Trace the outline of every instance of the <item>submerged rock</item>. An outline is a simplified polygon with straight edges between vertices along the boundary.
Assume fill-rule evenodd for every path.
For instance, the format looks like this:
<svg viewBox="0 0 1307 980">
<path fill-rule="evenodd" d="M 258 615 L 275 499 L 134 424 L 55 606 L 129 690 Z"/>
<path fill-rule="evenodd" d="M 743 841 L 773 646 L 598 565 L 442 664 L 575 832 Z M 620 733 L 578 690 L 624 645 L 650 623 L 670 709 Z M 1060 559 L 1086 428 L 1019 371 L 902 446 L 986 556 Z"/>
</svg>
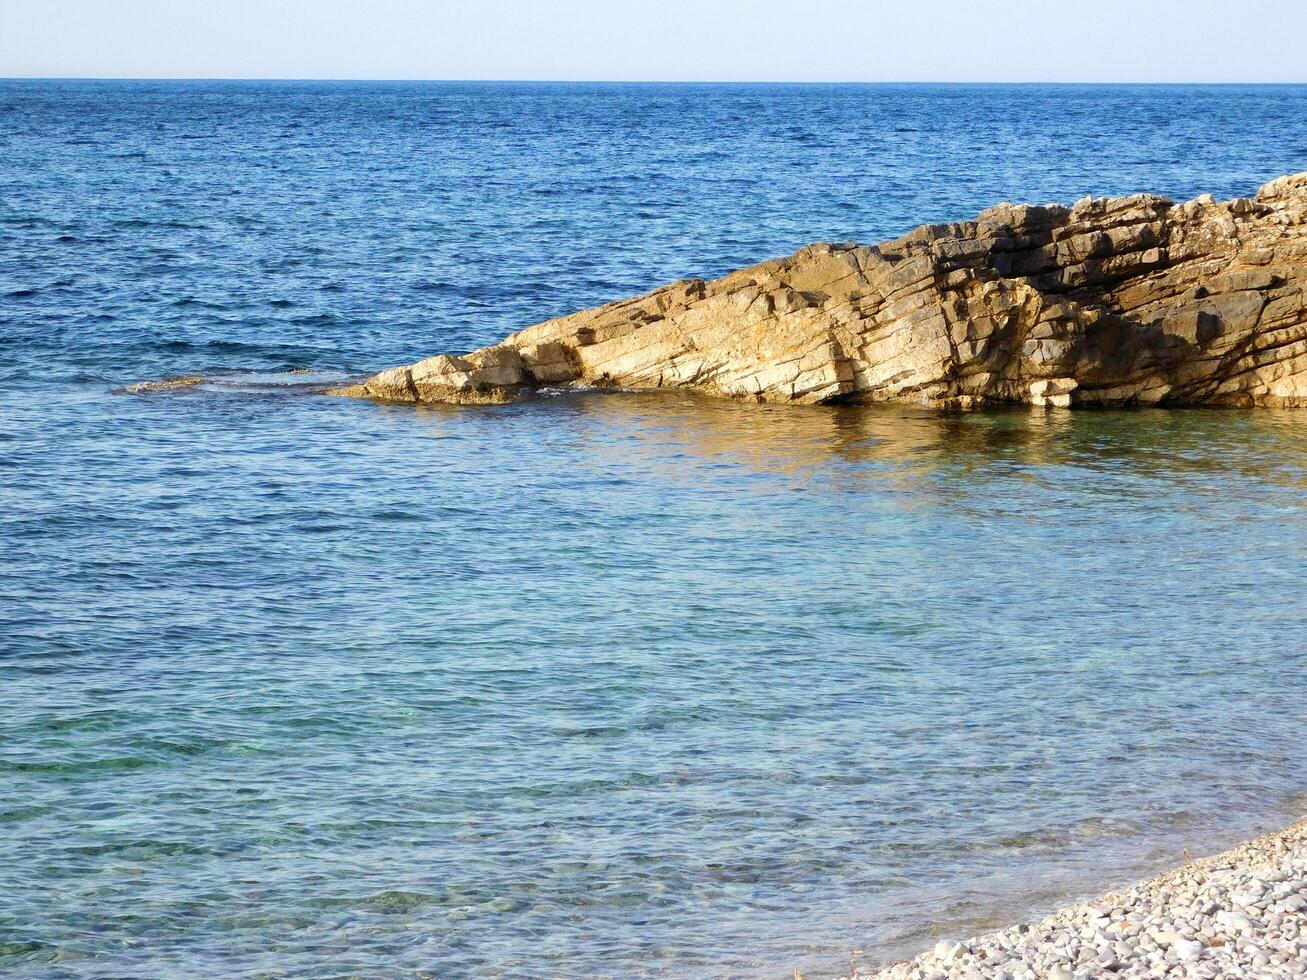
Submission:
<svg viewBox="0 0 1307 980">
<path fill-rule="evenodd" d="M 204 376 L 195 375 L 168 376 L 162 379 L 135 383 L 116 390 L 115 393 L 128 394 L 143 394 L 157 392 L 172 391 L 194 387 L 206 383 Z"/>
<path fill-rule="evenodd" d="M 728 397 L 809 403 L 899 401 L 958 407 L 995 403 L 1134 405 L 1138 404 L 1307 405 L 1307 177 L 1306 173 L 1271 181 L 1250 198 L 1216 203 L 1209 194 L 1181 205 L 1154 195 L 1082 200 L 1070 207 L 999 204 L 968 222 L 922 226 L 895 241 L 875 246 L 819 244 L 713 281 L 683 280 L 641 296 L 540 323 L 466 356 L 441 355 L 393 369 L 332 393 L 410 403 L 496 403 L 510 401 L 543 386 L 618 388 L 690 388 Z"/>
</svg>

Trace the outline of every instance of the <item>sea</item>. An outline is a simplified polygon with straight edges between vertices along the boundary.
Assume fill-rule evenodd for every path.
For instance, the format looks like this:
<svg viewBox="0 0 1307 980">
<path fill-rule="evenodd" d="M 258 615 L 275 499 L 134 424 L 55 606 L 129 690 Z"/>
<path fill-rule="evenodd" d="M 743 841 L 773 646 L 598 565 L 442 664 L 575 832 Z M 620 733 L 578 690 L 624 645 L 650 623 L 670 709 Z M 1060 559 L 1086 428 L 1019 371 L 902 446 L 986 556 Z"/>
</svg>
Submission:
<svg viewBox="0 0 1307 980">
<path fill-rule="evenodd" d="M 319 396 L 315 387 L 445 351 L 468 351 L 531 323 L 692 276 L 713 277 L 817 241 L 877 243 L 925 222 L 962 220 L 999 201 L 1069 203 L 1088 194 L 1248 195 L 1279 174 L 1307 170 L 1307 87 L 170 82 L 0 81 L 0 973 L 14 977 L 702 978 L 831 976 L 1066 904 L 1291 821 L 1307 809 L 1307 412 L 1265 410 L 978 411 L 738 404 L 681 393 L 559 393 L 502 407 L 414 408 Z M 175 373 L 209 379 L 186 391 L 120 395 L 123 386 Z"/>
</svg>

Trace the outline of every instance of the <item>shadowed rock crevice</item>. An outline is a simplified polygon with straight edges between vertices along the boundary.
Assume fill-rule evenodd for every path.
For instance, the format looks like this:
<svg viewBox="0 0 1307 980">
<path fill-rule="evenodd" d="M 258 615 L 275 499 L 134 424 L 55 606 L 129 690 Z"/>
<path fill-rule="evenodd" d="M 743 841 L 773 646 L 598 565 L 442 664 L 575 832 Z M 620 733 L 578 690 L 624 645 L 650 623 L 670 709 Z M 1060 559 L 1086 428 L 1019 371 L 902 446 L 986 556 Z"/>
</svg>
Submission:
<svg viewBox="0 0 1307 980">
<path fill-rule="evenodd" d="M 1048 405 L 1205 404 L 1307 406 L 1307 173 L 1267 183 L 1253 198 L 1216 203 L 1209 194 L 1180 205 L 1154 195 L 1082 200 L 1072 206 L 999 204 L 967 222 L 921 226 L 898 240 L 874 246 L 819 244 L 713 281 L 683 280 L 646 294 L 537 324 L 467 356 L 440 355 L 383 373 L 333 393 L 408 403 L 500 403 L 545 386 L 616 388 L 691 388 L 725 397 L 809 403 L 916 402 L 956 408 L 1003 402 Z"/>
</svg>

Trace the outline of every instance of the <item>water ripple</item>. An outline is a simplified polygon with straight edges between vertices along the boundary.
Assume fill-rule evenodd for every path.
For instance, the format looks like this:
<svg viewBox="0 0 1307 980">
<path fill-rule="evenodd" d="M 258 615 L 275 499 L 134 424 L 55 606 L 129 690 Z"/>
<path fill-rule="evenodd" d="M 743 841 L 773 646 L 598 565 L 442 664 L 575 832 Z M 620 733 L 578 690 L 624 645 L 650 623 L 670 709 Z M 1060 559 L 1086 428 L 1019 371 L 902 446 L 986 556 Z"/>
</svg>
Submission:
<svg viewBox="0 0 1307 980">
<path fill-rule="evenodd" d="M 1307 169 L 1307 89 L 359 85 L 0 82 L 7 166 L 0 169 L 0 544 L 0 970 L 11 975 L 724 976 L 836 972 L 850 947 L 918 947 L 933 923 L 959 930 L 1112 883 L 1300 808 L 1305 775 L 1307 420 L 1299 413 L 1218 411 L 940 414 L 909 410 L 726 405 L 683 395 L 570 394 L 490 409 L 388 407 L 311 395 L 325 384 L 442 349 L 472 349 L 522 325 L 693 273 L 710 275 L 817 240 L 881 240 L 926 219 L 964 219 L 999 199 L 1071 200 L 1089 192 L 1245 193 L 1281 172 Z M 187 391 L 120 398 L 109 390 L 168 373 L 205 376 Z"/>
</svg>

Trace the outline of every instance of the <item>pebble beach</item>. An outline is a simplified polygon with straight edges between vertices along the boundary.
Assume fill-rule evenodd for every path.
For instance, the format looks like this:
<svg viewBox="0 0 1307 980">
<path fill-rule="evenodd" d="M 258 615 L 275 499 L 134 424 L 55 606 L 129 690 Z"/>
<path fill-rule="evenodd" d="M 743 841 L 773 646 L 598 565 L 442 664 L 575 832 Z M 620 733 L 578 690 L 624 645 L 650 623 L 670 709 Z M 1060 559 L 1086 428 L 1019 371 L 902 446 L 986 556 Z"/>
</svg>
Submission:
<svg viewBox="0 0 1307 980">
<path fill-rule="evenodd" d="M 960 941 L 941 940 L 932 950 L 874 972 L 857 972 L 850 980 L 1080 980 L 1098 977 L 1179 977 L 1218 980 L 1307 977 L 1307 819 L 1289 827 L 1180 868 L 1130 888 L 1062 910 L 1039 921 Z"/>
</svg>

